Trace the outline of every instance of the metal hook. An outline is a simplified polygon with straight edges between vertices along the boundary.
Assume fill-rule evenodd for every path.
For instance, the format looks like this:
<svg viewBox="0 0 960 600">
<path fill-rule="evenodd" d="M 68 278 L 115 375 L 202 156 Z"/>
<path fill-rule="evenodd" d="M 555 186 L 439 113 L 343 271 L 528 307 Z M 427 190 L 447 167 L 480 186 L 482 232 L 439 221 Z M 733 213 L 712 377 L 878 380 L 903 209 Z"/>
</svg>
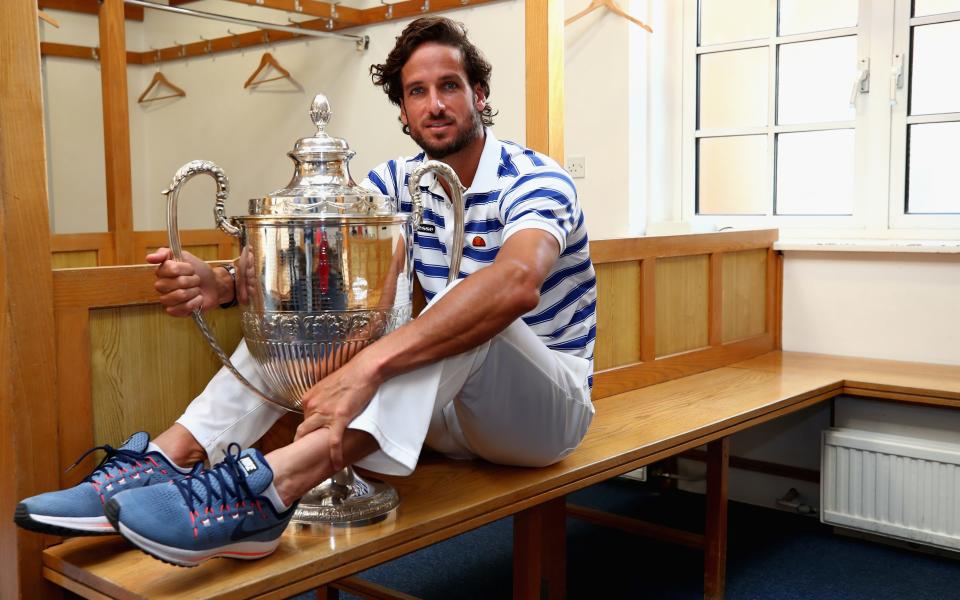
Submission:
<svg viewBox="0 0 960 600">
<path fill-rule="evenodd" d="M 333 19 L 339 19 L 339 15 L 337 11 L 337 5 L 339 4 L 341 0 L 336 1 L 331 4 L 330 14 L 330 18 Z"/>
<path fill-rule="evenodd" d="M 200 39 L 205 42 L 204 48 L 204 52 L 209 54 L 212 50 L 212 40 L 208 40 L 208 39 L 201 35 L 200 34 Z"/>
<path fill-rule="evenodd" d="M 185 46 L 179 43 L 178 41 L 174 40 L 174 44 L 179 47 L 178 51 L 178 55 L 181 57 L 185 57 L 186 53 Z"/>
<path fill-rule="evenodd" d="M 420 11 L 425 13 L 429 11 L 430 9 L 430 5 L 429 0 L 424 0 L 423 4 L 420 9 Z"/>
<path fill-rule="evenodd" d="M 263 30 L 263 43 L 268 45 L 270 44 L 270 40 L 269 31 L 267 30 Z"/>
<path fill-rule="evenodd" d="M 294 10 L 297 12 L 303 12 L 303 8 L 300 2 L 300 0 L 294 0 Z"/>
<path fill-rule="evenodd" d="M 91 56 L 94 61 L 99 61 L 98 48 L 92 46 L 91 51 Z"/>
<path fill-rule="evenodd" d="M 155 51 L 156 55 L 155 61 L 157 67 L 157 71 L 160 71 L 161 61 L 161 53 L 159 49 L 156 49 L 152 46 L 150 46 L 150 49 Z"/>
<path fill-rule="evenodd" d="M 386 19 L 393 19 L 393 4 L 389 3 L 384 0 L 380 0 L 381 4 L 382 4 L 386 7 L 385 16 Z"/>
<path fill-rule="evenodd" d="M 239 34 L 234 33 L 229 29 L 227 29 L 228 34 L 229 34 L 234 37 L 231 41 L 231 45 L 235 50 L 239 45 L 238 39 Z"/>
</svg>

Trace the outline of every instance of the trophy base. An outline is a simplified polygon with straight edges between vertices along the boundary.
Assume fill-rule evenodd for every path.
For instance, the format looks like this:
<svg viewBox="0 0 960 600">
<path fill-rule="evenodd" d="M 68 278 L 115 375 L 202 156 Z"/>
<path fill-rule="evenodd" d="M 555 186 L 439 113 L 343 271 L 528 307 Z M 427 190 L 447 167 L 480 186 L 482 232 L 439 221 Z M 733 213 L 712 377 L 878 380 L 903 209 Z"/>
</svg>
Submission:
<svg viewBox="0 0 960 600">
<path fill-rule="evenodd" d="M 384 482 L 364 479 L 357 475 L 351 467 L 337 473 L 331 478 L 322 482 L 303 496 L 290 522 L 300 526 L 331 525 L 353 527 L 369 524 L 384 518 L 399 505 L 399 496 L 392 486 Z"/>
</svg>

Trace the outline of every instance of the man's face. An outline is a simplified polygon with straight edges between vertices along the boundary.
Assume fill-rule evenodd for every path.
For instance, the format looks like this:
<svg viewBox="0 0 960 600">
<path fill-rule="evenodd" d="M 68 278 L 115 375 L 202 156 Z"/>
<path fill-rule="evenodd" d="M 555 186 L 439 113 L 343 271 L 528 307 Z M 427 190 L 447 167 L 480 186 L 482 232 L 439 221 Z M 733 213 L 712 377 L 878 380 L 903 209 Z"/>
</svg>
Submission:
<svg viewBox="0 0 960 600">
<path fill-rule="evenodd" d="M 401 121 L 409 126 L 411 138 L 432 158 L 440 159 L 460 151 L 474 140 L 483 135 L 483 127 L 480 113 L 485 105 L 485 99 L 479 87 L 471 88 L 463 66 L 460 49 L 428 41 L 416 49 L 401 70 L 401 79 L 403 87 L 403 101 L 401 107 Z"/>
</svg>

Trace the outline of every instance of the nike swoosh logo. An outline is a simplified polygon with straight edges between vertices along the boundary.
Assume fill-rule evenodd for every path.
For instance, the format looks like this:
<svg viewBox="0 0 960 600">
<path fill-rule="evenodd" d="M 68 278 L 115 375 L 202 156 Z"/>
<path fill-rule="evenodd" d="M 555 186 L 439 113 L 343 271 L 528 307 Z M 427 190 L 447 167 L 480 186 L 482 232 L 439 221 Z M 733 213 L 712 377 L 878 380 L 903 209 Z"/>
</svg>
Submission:
<svg viewBox="0 0 960 600">
<path fill-rule="evenodd" d="M 247 519 L 244 519 L 235 527 L 231 534 L 231 541 L 239 541 L 245 538 L 251 537 L 261 533 L 267 532 L 276 529 L 284 524 L 281 522 L 275 522 L 272 524 L 265 527 L 253 529 L 247 529 L 246 527 Z"/>
</svg>

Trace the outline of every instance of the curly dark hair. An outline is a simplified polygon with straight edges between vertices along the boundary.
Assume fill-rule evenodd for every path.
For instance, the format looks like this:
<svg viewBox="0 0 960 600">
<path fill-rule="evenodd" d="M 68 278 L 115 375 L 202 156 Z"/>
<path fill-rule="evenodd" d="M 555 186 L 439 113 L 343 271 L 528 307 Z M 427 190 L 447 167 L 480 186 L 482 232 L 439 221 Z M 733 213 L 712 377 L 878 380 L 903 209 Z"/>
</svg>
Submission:
<svg viewBox="0 0 960 600">
<path fill-rule="evenodd" d="M 490 78 L 493 68 L 480 51 L 467 37 L 467 31 L 464 25 L 444 17 L 431 16 L 417 19 L 411 22 L 396 39 L 396 43 L 383 64 L 372 64 L 369 70 L 374 84 L 382 87 L 391 102 L 398 106 L 402 106 L 403 90 L 401 78 L 401 70 L 415 50 L 425 43 L 433 42 L 457 48 L 461 51 L 464 69 L 471 87 L 479 85 L 487 99 L 490 95 Z M 493 126 L 493 118 L 497 113 L 487 101 L 481 113 L 482 123 L 486 126 Z M 404 125 L 404 133 L 408 132 Z"/>
</svg>

